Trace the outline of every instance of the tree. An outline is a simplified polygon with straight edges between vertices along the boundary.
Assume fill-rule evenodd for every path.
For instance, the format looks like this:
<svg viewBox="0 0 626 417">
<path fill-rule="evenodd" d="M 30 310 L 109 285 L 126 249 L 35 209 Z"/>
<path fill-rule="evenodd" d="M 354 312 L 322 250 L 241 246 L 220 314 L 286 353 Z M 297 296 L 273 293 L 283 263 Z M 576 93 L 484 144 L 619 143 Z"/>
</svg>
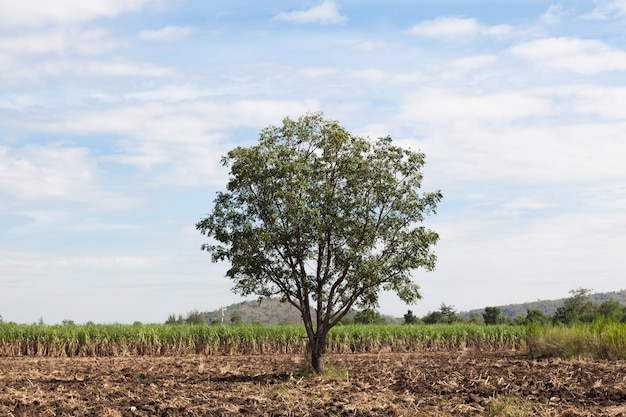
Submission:
<svg viewBox="0 0 626 417">
<path fill-rule="evenodd" d="M 328 332 L 354 307 L 376 308 L 380 289 L 394 291 L 405 303 L 413 303 L 420 298 L 419 286 L 412 281 L 411 272 L 419 268 L 433 270 L 436 258 L 430 247 L 438 241 L 439 235 L 423 226 L 424 216 L 435 212 L 442 192 L 420 193 L 424 154 L 394 146 L 389 136 L 373 141 L 351 134 L 335 121 L 324 119 L 320 113 L 304 115 L 297 120 L 284 119 L 281 126 L 272 126 L 262 129 L 257 146 L 233 148 L 221 161 L 231 169 L 226 192 L 218 192 L 211 214 L 196 224 L 197 230 L 214 240 L 201 246 L 211 254 L 213 261 L 229 261 L 230 267 L 225 275 L 235 282 L 233 290 L 245 297 L 254 294 L 262 298 L 278 296 L 298 309 L 307 333 L 313 370 L 322 372 Z"/>
<path fill-rule="evenodd" d="M 598 308 L 598 312 L 601 316 L 607 320 L 617 323 L 621 322 L 626 320 L 626 308 L 619 302 L 613 299 L 609 299 L 601 303 Z"/>
<path fill-rule="evenodd" d="M 185 322 L 185 321 L 182 315 L 179 314 L 178 317 L 173 313 L 169 315 L 165 323 L 168 324 L 181 324 Z"/>
<path fill-rule="evenodd" d="M 408 310 L 406 314 L 404 314 L 404 324 L 417 324 L 419 321 L 418 317 L 414 315 L 414 314 L 412 310 Z"/>
<path fill-rule="evenodd" d="M 430 312 L 422 318 L 422 321 L 427 324 L 450 324 L 456 322 L 461 321 L 461 319 L 452 305 L 447 305 L 444 303 L 442 303 L 438 311 Z"/>
<path fill-rule="evenodd" d="M 562 306 L 556 309 L 553 319 L 556 322 L 560 322 L 565 324 L 569 324 L 582 321 L 583 322 L 589 322 L 595 320 L 597 311 L 593 303 L 589 300 L 591 289 L 579 288 L 577 289 L 570 290 L 571 297 L 567 298 Z"/>
<path fill-rule="evenodd" d="M 381 316 L 380 313 L 375 310 L 371 309 L 366 309 L 356 313 L 354 317 L 354 323 L 361 324 L 385 324 L 387 323 L 384 317 Z"/>
<path fill-rule="evenodd" d="M 449 306 L 444 303 L 442 303 L 440 309 L 441 315 L 442 313 L 443 322 L 446 323 L 451 324 L 449 323 L 457 322 L 461 320 L 457 313 L 455 308 L 451 305 Z"/>
<path fill-rule="evenodd" d="M 434 311 L 429 313 L 421 319 L 426 324 L 436 324 L 445 323 L 443 316 L 443 314 L 439 311 Z"/>
<path fill-rule="evenodd" d="M 494 325 L 499 323 L 500 313 L 500 309 L 497 307 L 486 307 L 483 316 L 484 323 L 488 325 Z"/>
<path fill-rule="evenodd" d="M 547 324 L 550 320 L 550 316 L 546 314 L 540 310 L 536 309 L 527 309 L 527 314 L 524 320 L 523 324 L 539 324 L 543 325 Z"/>
<path fill-rule="evenodd" d="M 188 311 L 186 320 L 184 321 L 188 324 L 206 324 L 206 318 L 204 314 L 197 310 L 193 310 L 189 312 Z"/>
</svg>

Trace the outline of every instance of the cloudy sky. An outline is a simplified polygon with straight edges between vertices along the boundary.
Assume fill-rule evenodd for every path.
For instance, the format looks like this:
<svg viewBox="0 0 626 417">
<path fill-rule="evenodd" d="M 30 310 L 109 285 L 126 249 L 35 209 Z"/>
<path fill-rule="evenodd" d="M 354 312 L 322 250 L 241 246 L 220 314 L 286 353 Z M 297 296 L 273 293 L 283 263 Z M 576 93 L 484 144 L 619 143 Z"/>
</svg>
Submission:
<svg viewBox="0 0 626 417">
<path fill-rule="evenodd" d="M 194 0 L 56 0 L 0 0 L 0 316 L 10 321 L 58 323 L 65 319 L 81 322 L 163 322 L 170 313 L 184 314 L 194 309 L 210 311 L 241 300 L 223 275 L 228 265 L 214 263 L 199 248 L 204 241 L 193 225 L 210 211 L 216 191 L 224 188 L 229 173 L 218 161 L 231 147 L 254 144 L 261 128 L 317 110 L 354 133 L 374 138 L 389 134 L 401 145 L 426 152 L 425 191 L 441 189 L 444 196 L 437 215 L 427 219 L 427 225 L 440 233 L 437 271 L 413 274 L 423 291 L 424 300 L 409 308 L 389 293 L 381 297 L 381 313 L 400 316 L 411 308 L 420 317 L 446 303 L 461 311 L 485 306 L 563 297 L 575 287 L 611 292 L 626 287 L 626 0 L 513 1 L 329 0 L 208 1 Z"/>
</svg>

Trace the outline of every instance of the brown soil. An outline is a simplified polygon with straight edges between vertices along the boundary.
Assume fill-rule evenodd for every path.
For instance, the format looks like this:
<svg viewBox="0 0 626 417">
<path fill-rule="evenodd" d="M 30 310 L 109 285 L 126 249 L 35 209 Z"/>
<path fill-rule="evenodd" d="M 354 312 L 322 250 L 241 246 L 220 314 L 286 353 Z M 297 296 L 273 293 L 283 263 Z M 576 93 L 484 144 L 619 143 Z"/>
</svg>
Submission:
<svg viewBox="0 0 626 417">
<path fill-rule="evenodd" d="M 303 358 L 283 355 L 272 356 L 224 357 L 211 356 L 157 357 L 71 358 L 0 357 L 0 416 L 109 416 L 233 416 L 237 415 L 276 416 L 523 416 L 529 415 L 569 417 L 584 416 L 626 416 L 626 361 L 575 361 L 555 359 L 530 359 L 517 353 L 463 352 L 424 352 L 408 354 L 354 355 L 331 355 L 327 357 L 327 373 L 322 377 L 303 372 Z"/>
</svg>

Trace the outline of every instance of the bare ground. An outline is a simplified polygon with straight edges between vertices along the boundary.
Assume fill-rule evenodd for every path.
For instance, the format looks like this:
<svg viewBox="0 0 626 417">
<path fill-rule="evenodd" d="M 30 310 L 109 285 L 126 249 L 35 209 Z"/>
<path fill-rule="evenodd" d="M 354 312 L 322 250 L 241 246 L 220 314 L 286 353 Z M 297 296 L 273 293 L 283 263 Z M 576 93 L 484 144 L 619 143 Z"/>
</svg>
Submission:
<svg viewBox="0 0 626 417">
<path fill-rule="evenodd" d="M 241 414 L 259 416 L 554 416 L 562 417 L 601 416 L 626 417 L 626 361 L 576 361 L 557 359 L 531 359 L 514 352 L 487 353 L 467 350 L 462 352 L 423 352 L 406 354 L 330 355 L 326 358 L 328 371 L 323 377 L 308 374 L 302 357 L 285 355 L 267 356 L 228 356 L 72 358 L 0 357 L 0 416 L 72 416 L 76 417 L 99 416 L 111 417 L 142 416 L 237 416 Z"/>
</svg>

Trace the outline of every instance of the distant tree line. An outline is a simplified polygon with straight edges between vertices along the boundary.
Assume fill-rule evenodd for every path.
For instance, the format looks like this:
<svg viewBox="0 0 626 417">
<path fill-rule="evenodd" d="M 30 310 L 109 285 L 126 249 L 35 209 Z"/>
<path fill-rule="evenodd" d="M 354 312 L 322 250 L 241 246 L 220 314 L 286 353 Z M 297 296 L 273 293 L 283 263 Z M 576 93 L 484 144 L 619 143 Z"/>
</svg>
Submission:
<svg viewBox="0 0 626 417">
<path fill-rule="evenodd" d="M 187 313 L 186 317 L 183 317 L 180 313 L 178 316 L 175 314 L 170 314 L 167 319 L 165 323 L 168 324 L 206 324 L 207 322 L 205 314 L 197 310 L 193 310 Z"/>
<path fill-rule="evenodd" d="M 239 312 L 235 311 L 228 317 L 224 317 L 223 320 L 213 318 L 209 319 L 206 314 L 197 310 L 194 310 L 187 313 L 185 317 L 182 315 L 170 314 L 165 323 L 168 324 L 206 324 L 215 325 L 226 324 L 239 325 L 243 324 L 243 317 Z M 251 324 L 262 324 L 259 322 L 254 322 Z"/>
<path fill-rule="evenodd" d="M 591 289 L 578 288 L 570 291 L 570 297 L 565 300 L 562 306 L 558 307 L 554 315 L 549 315 L 537 309 L 527 309 L 527 314 L 518 316 L 514 319 L 502 315 L 499 307 L 485 307 L 482 317 L 474 316 L 468 321 L 480 324 L 493 325 L 499 324 L 520 325 L 525 325 L 533 323 L 540 324 L 554 323 L 559 324 L 589 323 L 600 320 L 615 322 L 626 322 L 626 306 L 613 299 L 606 300 L 601 303 L 595 303 L 590 300 Z M 431 312 L 420 319 L 416 318 L 410 309 L 404 317 L 404 324 L 445 324 L 463 321 L 451 305 L 442 304 L 438 311 Z"/>
</svg>

